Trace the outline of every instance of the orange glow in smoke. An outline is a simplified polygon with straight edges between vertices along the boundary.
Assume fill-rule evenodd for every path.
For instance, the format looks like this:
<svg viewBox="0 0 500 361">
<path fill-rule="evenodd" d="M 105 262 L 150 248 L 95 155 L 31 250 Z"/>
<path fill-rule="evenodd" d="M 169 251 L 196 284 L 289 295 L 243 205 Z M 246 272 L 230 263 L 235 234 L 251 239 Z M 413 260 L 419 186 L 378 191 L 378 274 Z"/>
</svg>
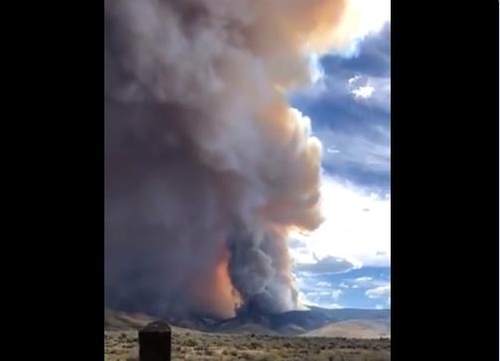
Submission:
<svg viewBox="0 0 500 361">
<path fill-rule="evenodd" d="M 220 255 L 215 265 L 208 269 L 203 270 L 194 281 L 191 285 L 191 292 L 200 308 L 204 310 L 210 310 L 213 315 L 223 318 L 230 318 L 235 316 L 235 308 L 241 304 L 241 298 L 239 294 L 234 288 L 229 274 L 228 267 L 229 259 L 230 255 L 224 242 L 221 246 Z"/>
</svg>

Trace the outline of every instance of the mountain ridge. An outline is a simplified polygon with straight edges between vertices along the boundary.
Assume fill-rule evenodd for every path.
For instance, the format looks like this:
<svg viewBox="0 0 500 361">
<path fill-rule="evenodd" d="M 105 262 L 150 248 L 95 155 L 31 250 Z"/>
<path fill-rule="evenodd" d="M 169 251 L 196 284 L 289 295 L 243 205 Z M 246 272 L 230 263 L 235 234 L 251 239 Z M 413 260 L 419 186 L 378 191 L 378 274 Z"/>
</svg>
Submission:
<svg viewBox="0 0 500 361">
<path fill-rule="evenodd" d="M 353 308 L 337 309 L 328 309 L 315 306 L 308 306 L 310 310 L 299 310 L 276 314 L 264 314 L 253 312 L 242 312 L 229 319 L 220 319 L 204 315 L 196 314 L 171 316 L 164 319 L 175 327 L 211 333 L 247 333 L 292 336 L 334 335 L 349 334 L 362 334 L 364 329 L 370 334 L 390 335 L 390 309 L 357 309 Z M 128 328 L 137 329 L 154 320 L 151 316 L 139 313 L 134 314 L 105 309 L 105 329 L 113 329 Z"/>
</svg>

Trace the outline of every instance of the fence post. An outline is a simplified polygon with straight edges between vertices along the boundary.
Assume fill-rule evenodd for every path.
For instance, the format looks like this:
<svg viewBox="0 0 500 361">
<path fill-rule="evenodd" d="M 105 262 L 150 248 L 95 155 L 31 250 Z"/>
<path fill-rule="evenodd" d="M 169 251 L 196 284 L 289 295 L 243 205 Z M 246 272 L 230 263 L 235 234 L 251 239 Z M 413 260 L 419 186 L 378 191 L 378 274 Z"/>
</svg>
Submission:
<svg viewBox="0 0 500 361">
<path fill-rule="evenodd" d="M 139 361 L 171 361 L 171 328 L 165 321 L 156 321 L 147 325 L 139 331 Z"/>
</svg>

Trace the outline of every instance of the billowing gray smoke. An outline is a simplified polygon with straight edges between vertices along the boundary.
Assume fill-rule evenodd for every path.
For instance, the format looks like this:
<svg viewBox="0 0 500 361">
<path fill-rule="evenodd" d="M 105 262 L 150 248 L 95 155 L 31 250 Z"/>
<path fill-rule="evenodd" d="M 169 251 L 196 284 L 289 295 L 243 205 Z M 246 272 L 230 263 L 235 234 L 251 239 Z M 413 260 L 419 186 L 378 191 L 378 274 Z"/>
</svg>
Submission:
<svg viewBox="0 0 500 361">
<path fill-rule="evenodd" d="M 287 105 L 285 93 L 309 82 L 308 51 L 320 52 L 336 44 L 343 45 L 348 27 L 344 21 L 347 5 L 341 0 L 105 0 L 105 272 L 106 302 L 108 306 L 160 315 L 199 309 L 225 318 L 234 314 L 235 305 L 250 301 L 264 312 L 281 312 L 297 308 L 298 304 L 287 246 L 288 233 L 293 229 L 314 230 L 322 221 L 320 210 L 320 143 L 311 137 L 307 120 Z"/>
</svg>

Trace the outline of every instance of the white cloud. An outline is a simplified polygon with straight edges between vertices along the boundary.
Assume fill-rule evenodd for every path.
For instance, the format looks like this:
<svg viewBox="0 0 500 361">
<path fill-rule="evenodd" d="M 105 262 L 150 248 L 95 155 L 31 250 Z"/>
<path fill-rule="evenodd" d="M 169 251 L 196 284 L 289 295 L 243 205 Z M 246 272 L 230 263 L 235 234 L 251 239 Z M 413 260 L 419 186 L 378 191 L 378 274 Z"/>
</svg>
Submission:
<svg viewBox="0 0 500 361">
<path fill-rule="evenodd" d="M 361 277 L 351 280 L 345 280 L 348 282 L 359 287 L 366 288 L 370 288 L 386 286 L 390 284 L 388 281 L 379 279 L 374 279 L 371 277 Z"/>
<path fill-rule="evenodd" d="M 354 10 L 352 20 L 357 21 L 357 29 L 353 32 L 352 37 L 353 40 L 360 40 L 371 34 L 380 32 L 386 23 L 390 22 L 391 16 L 391 9 L 390 0 L 351 0 L 349 3 Z"/>
<path fill-rule="evenodd" d="M 306 305 L 314 306 L 333 309 L 344 308 L 336 302 L 341 294 L 340 290 L 331 292 L 331 297 L 328 297 L 328 295 L 322 295 L 317 292 L 309 292 L 307 293 L 299 292 L 299 300 L 301 304 Z"/>
<path fill-rule="evenodd" d="M 342 290 L 335 290 L 331 291 L 331 297 L 333 300 L 337 300 L 340 296 L 342 294 Z"/>
<path fill-rule="evenodd" d="M 352 87 L 354 83 L 358 81 L 358 80 L 362 78 L 361 77 L 360 75 L 356 75 L 352 77 L 348 80 L 348 84 L 351 88 Z"/>
<path fill-rule="evenodd" d="M 308 57 L 311 82 L 312 84 L 316 84 L 320 82 L 324 78 L 325 74 L 325 72 L 322 66 L 320 61 L 320 57 L 316 54 L 315 53 L 311 53 Z"/>
<path fill-rule="evenodd" d="M 316 262 L 308 263 L 296 263 L 295 268 L 298 272 L 320 273 L 320 274 L 327 273 L 340 273 L 345 272 L 351 269 L 356 268 L 356 265 L 352 263 L 345 259 L 337 257 L 331 256 L 327 256 L 321 259 L 317 259 Z M 315 257 L 314 251 L 312 256 Z"/>
<path fill-rule="evenodd" d="M 323 155 L 323 163 L 336 167 L 343 165 L 356 167 L 371 172 L 386 173 L 390 172 L 391 155 L 390 138 L 388 134 L 389 130 L 379 125 L 375 125 L 371 127 L 367 126 L 365 131 L 372 130 L 377 133 L 381 139 L 374 139 L 365 134 L 360 133 L 356 134 L 345 133 L 341 131 L 334 132 L 329 129 L 323 130 L 318 134 L 326 148 L 339 150 L 334 153 L 326 151 Z"/>
<path fill-rule="evenodd" d="M 323 271 L 329 267 L 340 271 L 343 265 L 345 269 L 349 265 L 339 261 L 344 260 L 357 268 L 362 265 L 369 266 L 390 266 L 390 199 L 384 198 L 374 194 L 368 194 L 364 190 L 345 183 L 340 182 L 331 178 L 325 178 L 322 187 L 322 200 L 323 212 L 326 220 L 319 228 L 308 236 L 297 234 L 293 235 L 302 241 L 311 259 L 316 255 L 320 259 L 327 259 L 317 266 L 308 266 L 304 267 Z M 369 213 L 363 210 L 370 209 Z M 292 256 L 297 255 L 292 251 Z"/>
<path fill-rule="evenodd" d="M 368 86 L 361 86 L 363 87 L 359 87 L 351 91 L 351 92 L 355 97 L 357 99 L 367 99 L 371 97 L 375 89 L 374 87 Z"/>
<path fill-rule="evenodd" d="M 378 304 L 374 307 L 377 309 L 384 309 L 384 306 L 379 304 Z"/>
<path fill-rule="evenodd" d="M 332 290 L 328 290 L 330 291 L 325 290 L 321 291 L 315 291 L 305 292 L 305 296 L 309 299 L 314 298 L 326 298 L 330 300 L 335 300 L 335 301 L 339 298 L 342 293 L 342 290 L 336 289 Z"/>
<path fill-rule="evenodd" d="M 352 96 L 357 101 L 362 101 L 364 105 L 379 109 L 388 113 L 390 112 L 391 82 L 390 76 L 378 77 L 370 76 L 360 73 L 353 74 L 345 70 L 340 72 L 327 74 L 321 67 L 319 60 L 315 60 L 312 64 L 315 64 L 311 71 L 314 81 L 310 85 L 295 91 L 294 96 L 298 99 L 309 101 L 319 101 L 325 99 L 338 99 L 343 96 L 348 95 Z"/>
<path fill-rule="evenodd" d="M 367 276 L 363 276 L 355 279 L 346 279 L 338 285 L 339 288 L 344 289 L 363 289 L 367 290 L 369 289 L 373 290 L 374 289 L 381 288 L 390 287 L 390 281 L 385 280 L 381 279 L 376 279 Z M 374 291 L 369 291 L 372 292 Z"/>
<path fill-rule="evenodd" d="M 342 151 L 339 158 L 346 162 L 354 164 L 358 164 L 365 168 L 369 168 L 375 171 L 386 172 L 390 172 L 390 144 L 384 144 L 376 143 L 362 136 L 349 136 L 339 135 L 339 138 L 347 138 L 347 139 L 340 140 L 345 144 L 342 148 L 347 150 Z M 348 143 L 352 144 L 352 147 L 348 148 Z"/>
<path fill-rule="evenodd" d="M 390 297 L 390 285 L 385 285 L 387 286 L 382 286 L 367 290 L 365 293 L 366 296 L 373 299 L 378 298 L 383 298 Z"/>
<path fill-rule="evenodd" d="M 359 50 L 358 46 L 360 41 L 367 37 L 368 35 L 375 34 L 381 31 L 385 24 L 389 23 L 391 18 L 390 9 L 390 0 L 350 0 L 347 4 L 347 8 L 344 14 L 344 22 L 337 30 L 340 36 L 346 35 L 347 30 L 349 42 L 345 44 L 340 49 L 332 50 L 332 53 L 340 55 L 344 57 L 352 57 L 357 55 Z"/>
<path fill-rule="evenodd" d="M 384 110 L 388 112 L 390 111 L 390 102 L 391 82 L 390 77 L 381 77 L 381 78 L 362 76 L 358 74 L 348 79 L 347 84 L 347 88 L 350 94 L 352 94 L 356 100 L 363 100 L 368 104 Z"/>
<path fill-rule="evenodd" d="M 317 275 L 300 272 L 295 275 L 295 276 L 299 293 L 299 300 L 302 305 L 311 305 L 321 307 L 332 308 L 334 303 L 337 303 L 344 291 L 338 288 L 333 287 L 332 283 L 324 281 L 318 281 Z"/>
<path fill-rule="evenodd" d="M 344 308 L 345 307 L 336 303 L 331 303 L 333 304 L 326 305 L 325 308 L 338 309 Z"/>
<path fill-rule="evenodd" d="M 375 32 L 379 32 L 386 23 L 390 21 L 391 17 L 391 0 L 355 0 L 359 6 L 363 8 L 363 17 L 362 22 L 364 25 L 365 30 L 365 34 L 369 34 Z"/>
<path fill-rule="evenodd" d="M 386 111 L 386 112 L 390 112 L 391 83 L 390 77 L 378 78 L 373 78 L 369 77 L 367 81 L 366 85 L 374 88 L 373 95 L 372 93 L 368 104 L 373 106 Z"/>
<path fill-rule="evenodd" d="M 302 131 L 309 136 L 311 133 L 311 119 L 309 116 L 305 115 L 298 109 L 294 108 L 290 108 L 290 116 L 294 118 L 296 122 L 296 124 L 300 126 Z"/>
<path fill-rule="evenodd" d="M 340 151 L 336 149 L 329 147 L 331 148 L 327 148 L 327 153 L 335 154 L 340 152 Z"/>
</svg>

